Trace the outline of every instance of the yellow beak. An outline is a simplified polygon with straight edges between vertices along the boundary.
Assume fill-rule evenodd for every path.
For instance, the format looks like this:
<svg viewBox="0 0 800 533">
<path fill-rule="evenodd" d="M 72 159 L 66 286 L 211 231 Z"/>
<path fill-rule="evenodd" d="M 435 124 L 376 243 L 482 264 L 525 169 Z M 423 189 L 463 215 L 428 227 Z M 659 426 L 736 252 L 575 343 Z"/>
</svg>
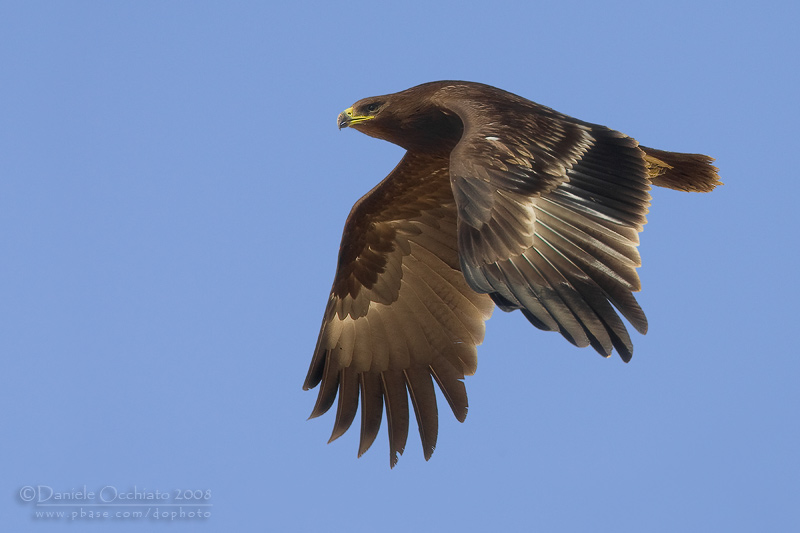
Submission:
<svg viewBox="0 0 800 533">
<path fill-rule="evenodd" d="M 337 116 L 337 124 L 339 129 L 353 125 L 374 118 L 374 115 L 356 115 L 353 110 L 353 107 L 349 107 Z"/>
</svg>

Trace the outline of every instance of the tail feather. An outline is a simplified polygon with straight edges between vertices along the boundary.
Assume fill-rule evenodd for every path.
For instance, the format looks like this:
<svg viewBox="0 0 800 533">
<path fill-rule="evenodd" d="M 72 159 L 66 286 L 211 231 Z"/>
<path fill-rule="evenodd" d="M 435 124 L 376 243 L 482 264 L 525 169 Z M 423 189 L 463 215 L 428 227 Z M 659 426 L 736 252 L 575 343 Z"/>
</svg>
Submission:
<svg viewBox="0 0 800 533">
<path fill-rule="evenodd" d="M 709 192 L 722 183 L 719 179 L 718 170 L 712 163 L 714 159 L 708 156 L 700 154 L 691 154 L 663 151 L 639 145 L 645 153 L 645 158 L 652 184 L 658 186 L 688 192 Z"/>
</svg>

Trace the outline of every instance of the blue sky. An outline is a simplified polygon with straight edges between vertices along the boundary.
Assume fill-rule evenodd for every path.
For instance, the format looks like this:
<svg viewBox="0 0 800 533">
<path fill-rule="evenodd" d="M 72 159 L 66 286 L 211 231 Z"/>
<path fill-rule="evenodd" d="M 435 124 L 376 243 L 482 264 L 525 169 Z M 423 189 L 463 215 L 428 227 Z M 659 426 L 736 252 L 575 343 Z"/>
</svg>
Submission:
<svg viewBox="0 0 800 533">
<path fill-rule="evenodd" d="M 588 531 L 784 531 L 799 527 L 800 450 L 797 333 L 797 168 L 798 3 L 675 2 L 665 3 L 404 2 L 387 7 L 376 3 L 160 2 L 29 2 L 0 4 L 0 442 L 0 514 L 9 531 L 148 531 L 157 521 L 131 518 L 36 519 L 37 510 L 117 510 L 121 507 L 38 507 L 25 496 L 78 491 L 156 492 L 197 491 L 209 518 L 161 519 L 169 530 L 477 531 L 496 530 Z M 357 431 L 326 446 L 334 415 L 307 421 L 317 393 L 301 391 L 332 279 L 342 226 L 353 202 L 393 169 L 403 150 L 352 131 L 336 131 L 336 114 L 362 97 L 392 92 L 435 79 L 465 79 L 495 85 L 584 120 L 605 124 L 660 149 L 705 153 L 716 157 L 725 186 L 706 196 L 657 189 L 641 245 L 643 291 L 637 296 L 651 323 L 647 336 L 634 334 L 635 356 L 627 366 L 615 356 L 607 360 L 529 325 L 520 314 L 494 313 L 479 351 L 479 373 L 467 379 L 470 415 L 461 425 L 442 408 L 439 444 L 426 464 L 413 426 L 405 454 L 390 471 L 385 426 L 371 451 L 357 460 Z"/>
</svg>

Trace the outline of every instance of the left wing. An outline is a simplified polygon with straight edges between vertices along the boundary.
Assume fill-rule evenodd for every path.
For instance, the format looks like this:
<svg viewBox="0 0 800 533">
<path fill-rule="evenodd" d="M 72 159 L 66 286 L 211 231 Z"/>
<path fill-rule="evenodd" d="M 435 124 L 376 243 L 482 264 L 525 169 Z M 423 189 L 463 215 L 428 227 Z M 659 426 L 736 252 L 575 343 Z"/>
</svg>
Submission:
<svg viewBox="0 0 800 533">
<path fill-rule="evenodd" d="M 456 234 L 456 209 L 447 174 L 448 158 L 417 156 L 408 152 L 394 171 L 355 205 L 346 223 L 340 251 L 339 264 L 304 389 L 310 389 L 322 382 L 311 418 L 327 412 L 338 394 L 338 406 L 331 441 L 342 435 L 351 425 L 361 399 L 361 425 L 360 456 L 370 447 L 379 429 L 385 404 L 392 467 L 404 450 L 408 432 L 410 396 L 418 423 L 425 459 L 429 459 L 437 443 L 438 415 L 433 380 L 437 382 L 458 420 L 463 422 L 468 409 L 463 377 L 476 371 L 477 347 L 483 340 L 485 324 L 494 306 L 490 298 L 471 290 L 459 269 Z"/>
</svg>

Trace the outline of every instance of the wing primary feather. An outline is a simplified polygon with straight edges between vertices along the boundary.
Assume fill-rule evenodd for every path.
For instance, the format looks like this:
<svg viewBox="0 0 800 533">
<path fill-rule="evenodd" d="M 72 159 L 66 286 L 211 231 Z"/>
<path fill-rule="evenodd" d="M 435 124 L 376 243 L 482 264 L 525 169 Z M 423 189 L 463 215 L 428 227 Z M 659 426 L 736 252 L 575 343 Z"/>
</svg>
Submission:
<svg viewBox="0 0 800 533">
<path fill-rule="evenodd" d="M 359 375 L 361 403 L 361 429 L 358 456 L 363 455 L 370 447 L 376 438 L 379 431 L 382 419 L 383 405 L 383 397 L 381 379 L 380 374 L 368 372 Z"/>
<path fill-rule="evenodd" d="M 562 275 L 550 264 L 539 246 L 529 249 L 523 256 L 527 264 L 546 285 L 539 289 L 542 293 L 540 300 L 546 309 L 559 325 L 559 332 L 570 342 L 579 347 L 587 346 L 589 342 L 584 329 L 570 307 L 569 303 L 565 299 L 565 291 L 559 288 L 567 283 Z"/>
<path fill-rule="evenodd" d="M 463 381 L 464 377 L 463 373 L 459 372 L 450 362 L 445 359 L 440 357 L 433 361 L 429 368 L 432 376 L 436 381 L 439 386 L 455 417 L 458 421 L 463 423 L 466 418 L 468 409 L 468 399 L 465 387 Z"/>
<path fill-rule="evenodd" d="M 509 260 L 500 271 L 509 286 L 515 287 L 513 291 L 525 315 L 531 323 L 540 329 L 547 331 L 559 331 L 559 325 L 531 287 L 537 286 L 542 288 L 543 293 L 549 285 L 527 261 L 524 257 L 518 257 L 513 260 Z M 538 280 L 532 283 L 532 277 Z M 527 277 L 523 270 L 527 271 Z"/>
<path fill-rule="evenodd" d="M 606 298 L 611 301 L 620 312 L 641 334 L 647 331 L 647 321 L 643 311 L 631 292 L 639 289 L 639 278 L 631 266 L 610 260 L 611 265 L 601 262 L 594 256 L 588 254 L 579 246 L 566 239 L 562 239 L 559 249 L 573 264 L 578 264 L 580 269 L 602 290 Z M 560 237 L 558 233 L 553 233 L 553 237 Z"/>
<path fill-rule="evenodd" d="M 333 364 L 331 350 L 327 350 L 325 355 L 326 360 L 320 387 L 316 403 L 309 418 L 314 418 L 323 414 L 329 410 L 335 399 L 338 388 L 339 375 L 338 366 Z"/>
<path fill-rule="evenodd" d="M 390 455 L 390 465 L 393 469 L 404 450 L 407 441 L 409 420 L 408 403 L 408 396 L 402 372 L 398 370 L 391 370 L 381 373 L 381 377 L 384 394 L 389 439 Z"/>
<path fill-rule="evenodd" d="M 436 446 L 438 430 L 438 412 L 435 393 L 430 374 L 427 368 L 412 367 L 404 371 L 405 379 L 414 410 L 416 418 L 425 459 L 429 460 L 433 453 Z"/>
<path fill-rule="evenodd" d="M 341 328 L 341 323 L 335 318 L 335 307 L 337 300 L 332 293 L 329 298 L 324 317 L 313 355 L 303 387 L 304 391 L 314 388 L 322 379 L 328 355 L 327 350 L 327 337 L 329 328 L 333 321 L 339 323 L 338 332 Z"/>
<path fill-rule="evenodd" d="M 335 422 L 329 442 L 333 442 L 348 430 L 355 416 L 358 407 L 359 387 L 359 380 L 356 372 L 351 368 L 344 368 L 340 371 L 339 384 L 339 393 L 338 404 Z"/>
<path fill-rule="evenodd" d="M 588 276 L 577 266 L 561 254 L 559 250 L 540 235 L 543 241 L 549 245 L 552 253 L 546 254 L 547 259 L 553 270 L 562 276 L 563 281 L 557 284 L 558 290 L 564 300 L 583 328 L 591 345 L 602 355 L 606 356 L 610 355 L 613 344 L 603 323 L 577 286 L 579 284 L 591 285 L 591 281 L 587 282 Z"/>
</svg>

